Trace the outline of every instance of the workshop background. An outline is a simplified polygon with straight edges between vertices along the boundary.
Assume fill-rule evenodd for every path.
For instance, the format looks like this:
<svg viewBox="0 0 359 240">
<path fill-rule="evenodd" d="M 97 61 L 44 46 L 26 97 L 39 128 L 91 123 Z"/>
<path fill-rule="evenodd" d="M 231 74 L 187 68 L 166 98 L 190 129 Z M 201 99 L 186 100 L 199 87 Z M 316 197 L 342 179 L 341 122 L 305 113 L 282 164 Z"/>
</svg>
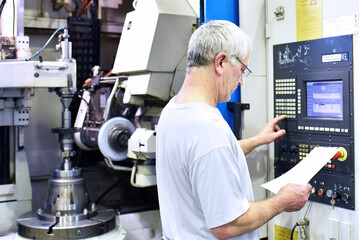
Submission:
<svg viewBox="0 0 359 240">
<path fill-rule="evenodd" d="M 113 210 L 118 225 L 111 226 L 107 234 L 117 234 L 125 239 L 160 239 L 162 234 L 154 172 L 155 124 L 165 103 L 178 91 L 185 71 L 185 60 L 183 56 L 190 33 L 201 23 L 214 19 L 227 19 L 239 25 L 252 39 L 253 45 L 249 66 L 253 73 L 233 95 L 231 101 L 249 105 L 240 114 L 241 125 L 239 129 L 234 126 L 235 117 L 226 104 L 218 107 L 237 135 L 243 138 L 254 136 L 265 123 L 280 113 L 292 116 L 284 126 L 289 137 L 281 142 L 259 147 L 252 151 L 247 157 L 256 201 L 271 196 L 261 185 L 293 167 L 296 163 L 284 163 L 280 158 L 297 159 L 305 154 L 304 145 L 320 145 L 342 147 L 347 151 L 347 160 L 333 164 L 336 168 L 320 170 L 318 184 L 311 196 L 311 200 L 300 212 L 280 214 L 259 229 L 261 238 L 273 240 L 290 239 L 291 231 L 295 230 L 294 239 L 330 240 L 353 240 L 359 238 L 359 230 L 355 225 L 359 220 L 356 186 L 358 182 L 355 153 L 358 148 L 357 110 L 359 94 L 354 94 L 358 68 L 359 3 L 354 0 L 337 1 L 331 0 L 255 0 L 251 1 L 235 0 L 216 1 L 212 0 L 71 0 L 1 0 L 0 5 L 1 20 L 0 31 L 1 50 L 0 73 L 1 178 L 0 187 L 0 236 L 9 239 L 21 239 L 16 233 L 29 239 L 32 231 L 44 233 L 33 219 L 32 227 L 23 222 L 22 214 L 31 212 L 52 220 L 69 217 L 53 212 L 49 216 L 39 211 L 48 209 L 57 186 L 55 180 L 49 186 L 49 181 L 58 173 L 63 180 L 69 178 L 64 172 L 79 173 L 66 168 L 71 157 L 73 166 L 80 168 L 85 184 L 87 202 Z M 343 87 L 341 108 L 345 116 L 331 121 L 324 118 L 308 119 L 302 116 L 300 105 L 307 102 L 305 85 L 307 81 L 339 81 Z M 45 65 L 43 72 L 56 71 L 53 85 L 32 82 L 41 67 L 23 66 L 11 61 L 18 50 L 17 58 L 28 58 L 41 51 L 31 62 Z M 278 57 L 286 47 L 295 54 L 299 45 L 303 46 L 303 57 L 296 55 L 303 65 L 291 65 L 296 57 L 286 58 L 285 67 L 278 67 Z M 60 40 L 72 42 L 71 57 L 66 56 L 65 45 L 59 48 L 58 35 L 63 32 L 62 26 L 67 26 L 69 40 L 65 33 Z M 89 213 L 96 215 L 90 204 L 79 212 L 66 210 L 70 216 L 85 216 Z M 294 82 L 295 97 L 291 98 L 289 93 L 277 93 Z M 76 74 L 76 86 L 64 86 L 64 80 Z M 30 112 L 24 114 L 26 122 L 15 121 L 20 108 Z M 73 100 L 65 109 L 62 101 L 67 93 Z M 138 29 L 144 36 L 129 33 L 129 29 L 136 30 L 136 22 L 143 27 Z M 304 46 L 313 46 L 308 53 L 313 62 L 304 57 Z M 165 79 L 170 79 L 164 91 L 157 86 Z M 52 34 L 59 30 L 45 49 L 41 50 Z M 57 65 L 69 61 L 68 72 Z M 71 58 L 76 59 L 76 71 L 71 71 Z M 315 61 L 324 62 L 328 65 L 318 68 Z M 89 232 L 87 222 L 79 226 Z M 109 144 L 103 146 L 97 142 L 98 138 Z M 300 226 L 296 226 L 303 218 L 307 220 Z M 349 40 L 343 40 L 339 36 L 349 36 Z M 22 40 L 16 47 L 15 39 Z M 78 232 L 80 240 L 86 238 Z M 55 224 L 53 240 L 57 233 Z M 68 87 L 77 90 L 67 92 Z M 60 232 L 68 232 L 66 226 Z M 295 105 L 286 104 L 293 100 Z M 115 148 L 111 145 L 114 138 Z M 65 125 L 70 121 L 72 126 Z M 18 219 L 21 227 L 19 232 Z"/>
</svg>

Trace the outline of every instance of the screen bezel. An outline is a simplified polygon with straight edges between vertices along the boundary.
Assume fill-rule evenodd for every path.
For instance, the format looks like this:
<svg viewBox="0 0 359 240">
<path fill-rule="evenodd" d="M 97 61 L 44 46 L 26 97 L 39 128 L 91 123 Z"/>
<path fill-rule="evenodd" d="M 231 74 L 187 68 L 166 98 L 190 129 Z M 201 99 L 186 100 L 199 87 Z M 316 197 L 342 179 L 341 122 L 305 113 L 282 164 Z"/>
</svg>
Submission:
<svg viewBox="0 0 359 240">
<path fill-rule="evenodd" d="M 344 101 L 344 97 L 343 99 L 344 94 L 343 87 L 343 83 L 342 79 L 334 79 L 328 80 L 322 79 L 324 80 L 306 81 L 305 82 L 305 93 L 306 113 L 306 117 L 311 118 L 313 118 L 321 120 L 341 120 L 343 119 L 344 107 L 343 105 Z M 308 106 L 309 95 L 308 92 L 308 85 L 309 83 L 316 84 L 324 84 L 324 83 L 328 86 L 331 84 L 340 83 L 341 85 L 341 117 L 335 117 L 327 115 L 328 116 L 317 116 L 309 115 Z"/>
<path fill-rule="evenodd" d="M 296 116 L 298 116 L 297 121 L 298 126 L 311 126 L 316 127 L 335 128 L 346 129 L 350 128 L 350 115 L 352 110 L 352 104 L 349 100 L 349 95 L 344 93 L 350 93 L 349 78 L 350 74 L 348 70 L 336 70 L 334 71 L 322 71 L 307 73 L 302 73 L 297 75 L 297 88 L 301 90 L 301 95 L 299 100 L 297 97 L 297 103 L 301 103 L 301 113 Z M 342 92 L 343 90 L 343 118 L 329 118 L 311 117 L 307 116 L 307 101 L 306 82 L 318 82 L 320 81 L 342 81 L 343 85 Z"/>
</svg>

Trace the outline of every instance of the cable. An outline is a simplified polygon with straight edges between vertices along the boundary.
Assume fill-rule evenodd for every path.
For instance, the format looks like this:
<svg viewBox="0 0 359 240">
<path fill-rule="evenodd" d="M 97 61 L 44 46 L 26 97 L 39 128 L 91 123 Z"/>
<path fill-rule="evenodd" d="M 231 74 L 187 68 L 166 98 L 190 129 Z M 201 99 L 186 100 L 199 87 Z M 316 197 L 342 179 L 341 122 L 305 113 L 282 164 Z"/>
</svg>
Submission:
<svg viewBox="0 0 359 240">
<path fill-rule="evenodd" d="M 117 78 L 112 90 L 109 97 L 108 97 L 104 111 L 103 117 L 104 121 L 107 121 L 109 117 L 110 109 L 110 108 L 112 101 L 113 98 L 119 85 L 119 78 Z"/>
<path fill-rule="evenodd" d="M 132 171 L 132 167 L 127 167 L 113 164 L 112 160 L 111 160 L 108 158 L 104 157 L 104 160 L 107 166 L 115 170 L 122 171 Z"/>
<path fill-rule="evenodd" d="M 93 0 L 89 1 L 91 2 L 82 1 L 83 6 L 78 15 L 80 17 L 90 6 L 93 2 Z"/>
<path fill-rule="evenodd" d="M 66 29 L 66 26 L 63 26 L 61 27 L 56 30 L 55 31 L 48 40 L 43 47 L 32 56 L 26 59 L 26 61 L 28 61 L 32 59 L 38 55 L 38 54 L 44 50 L 53 38 L 59 31 Z"/>
<path fill-rule="evenodd" d="M 89 106 L 89 102 L 88 102 L 80 95 L 78 95 L 78 99 L 79 98 L 82 100 Z"/>
<path fill-rule="evenodd" d="M 290 240 L 294 239 L 293 238 L 293 235 L 296 227 L 299 226 L 309 225 L 309 218 L 308 220 L 307 216 L 310 210 L 312 205 L 312 201 L 309 201 L 309 203 L 304 216 L 302 220 L 297 221 L 295 225 L 292 230 L 291 235 L 291 236 Z"/>
<path fill-rule="evenodd" d="M 290 240 L 293 240 L 293 237 L 295 229 L 298 225 L 297 222 L 293 228 L 292 228 Z"/>
</svg>

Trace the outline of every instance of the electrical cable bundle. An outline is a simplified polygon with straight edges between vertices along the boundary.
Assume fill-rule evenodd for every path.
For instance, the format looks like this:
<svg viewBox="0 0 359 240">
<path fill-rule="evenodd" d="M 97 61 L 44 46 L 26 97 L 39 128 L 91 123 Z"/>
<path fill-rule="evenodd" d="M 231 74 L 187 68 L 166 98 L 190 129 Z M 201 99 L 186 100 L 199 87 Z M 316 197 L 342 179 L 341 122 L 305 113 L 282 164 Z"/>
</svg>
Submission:
<svg viewBox="0 0 359 240">
<path fill-rule="evenodd" d="M 83 6 L 78 15 L 80 17 L 85 11 L 86 13 L 86 10 L 90 7 L 93 2 L 93 0 L 87 1 L 89 0 L 81 0 Z"/>
</svg>

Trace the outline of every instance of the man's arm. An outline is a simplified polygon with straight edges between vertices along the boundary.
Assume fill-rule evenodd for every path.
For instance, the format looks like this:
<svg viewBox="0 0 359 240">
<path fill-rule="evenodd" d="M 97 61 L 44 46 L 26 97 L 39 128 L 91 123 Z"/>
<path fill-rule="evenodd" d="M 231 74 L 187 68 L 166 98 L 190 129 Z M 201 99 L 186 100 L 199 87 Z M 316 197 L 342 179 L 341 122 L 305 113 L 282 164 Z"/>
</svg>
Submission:
<svg viewBox="0 0 359 240">
<path fill-rule="evenodd" d="M 308 199 L 312 187 L 308 184 L 304 186 L 293 184 L 288 184 L 282 188 L 278 194 L 274 196 L 264 200 L 257 202 L 251 202 L 248 210 L 242 215 L 233 221 L 224 225 L 217 227 L 211 229 L 212 233 L 219 239 L 226 239 L 231 237 L 238 236 L 256 229 L 261 226 L 275 216 L 284 211 L 288 212 L 297 211 L 304 207 L 305 204 Z"/>
<path fill-rule="evenodd" d="M 262 128 L 256 135 L 256 136 L 238 141 L 238 142 L 244 153 L 246 155 L 250 152 L 255 148 L 261 145 L 270 143 L 279 138 L 285 134 L 285 130 L 278 128 L 280 127 L 276 124 L 280 121 L 286 118 L 286 117 L 287 116 L 283 115 L 282 116 L 274 118 L 273 120 L 265 124 Z"/>
</svg>

